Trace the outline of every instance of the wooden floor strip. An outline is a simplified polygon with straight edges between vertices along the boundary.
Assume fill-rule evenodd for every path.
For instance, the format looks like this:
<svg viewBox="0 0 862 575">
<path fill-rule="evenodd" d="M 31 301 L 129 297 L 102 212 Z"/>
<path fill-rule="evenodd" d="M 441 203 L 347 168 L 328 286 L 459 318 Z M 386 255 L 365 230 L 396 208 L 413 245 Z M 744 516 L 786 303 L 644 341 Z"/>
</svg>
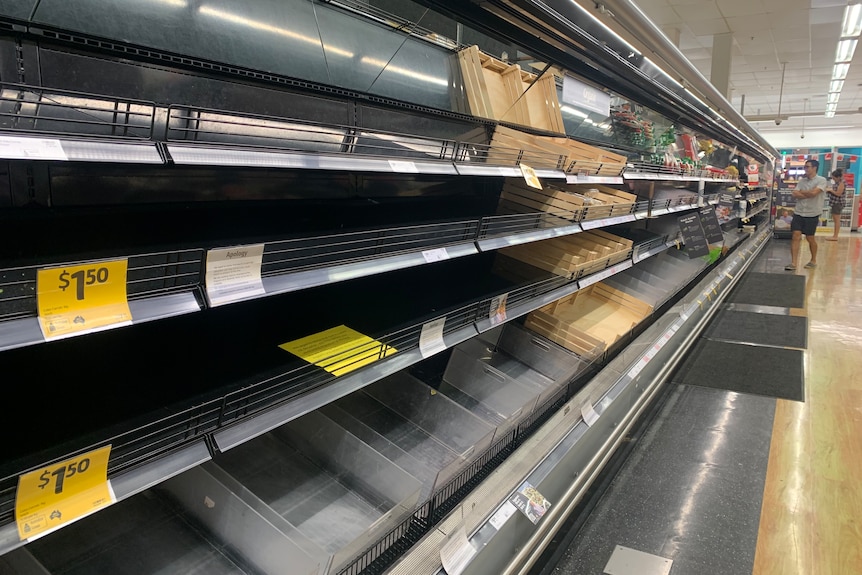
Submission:
<svg viewBox="0 0 862 575">
<path fill-rule="evenodd" d="M 809 346 L 806 355 L 806 403 L 781 400 L 777 402 L 753 575 L 862 575 L 862 288 L 862 238 L 842 237 L 835 243 L 821 241 L 817 269 L 796 272 L 808 276 L 806 310 L 809 317 Z"/>
</svg>

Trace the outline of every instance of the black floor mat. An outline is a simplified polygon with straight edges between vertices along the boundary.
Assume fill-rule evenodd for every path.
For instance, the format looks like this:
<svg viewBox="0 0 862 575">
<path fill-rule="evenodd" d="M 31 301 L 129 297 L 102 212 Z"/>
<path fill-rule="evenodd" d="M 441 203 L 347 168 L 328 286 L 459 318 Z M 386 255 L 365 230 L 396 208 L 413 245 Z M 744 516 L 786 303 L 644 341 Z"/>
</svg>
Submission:
<svg viewBox="0 0 862 575">
<path fill-rule="evenodd" d="M 673 378 L 673 383 L 710 387 L 732 391 L 800 401 L 804 401 L 804 372 L 802 351 L 719 342 L 701 339 Z"/>
<path fill-rule="evenodd" d="M 739 284 L 728 297 L 728 303 L 746 304 L 792 308 L 803 308 L 805 303 L 805 277 L 800 275 L 747 272 L 742 278 Z"/>
<path fill-rule="evenodd" d="M 807 317 L 724 310 L 719 312 L 704 334 L 705 338 L 747 343 L 767 346 L 801 348 L 807 348 L 807 340 L 808 324 Z"/>
</svg>

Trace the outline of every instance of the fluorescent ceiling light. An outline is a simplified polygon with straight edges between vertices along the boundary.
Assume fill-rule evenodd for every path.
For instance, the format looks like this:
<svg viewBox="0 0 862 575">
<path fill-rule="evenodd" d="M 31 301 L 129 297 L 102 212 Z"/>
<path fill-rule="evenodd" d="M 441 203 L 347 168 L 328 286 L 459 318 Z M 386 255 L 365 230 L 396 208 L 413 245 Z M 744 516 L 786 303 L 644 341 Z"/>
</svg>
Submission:
<svg viewBox="0 0 862 575">
<path fill-rule="evenodd" d="M 849 64 L 834 64 L 833 71 L 832 80 L 844 80 L 846 77 L 849 70 Z"/>
<path fill-rule="evenodd" d="M 827 104 L 837 104 L 838 101 L 840 97 L 840 93 L 829 93 L 827 97 Z"/>
<path fill-rule="evenodd" d="M 849 62 L 853 59 L 854 54 L 858 40 L 856 39 L 845 39 L 838 42 L 836 53 L 836 63 Z"/>
<path fill-rule="evenodd" d="M 844 80 L 835 80 L 830 83 L 829 93 L 830 92 L 841 92 L 843 88 L 844 82 Z"/>
<path fill-rule="evenodd" d="M 854 4 L 846 7 L 842 26 L 842 37 L 858 37 L 862 31 L 862 4 Z"/>
<path fill-rule="evenodd" d="M 835 115 L 835 111 L 828 111 L 826 112 L 825 113 L 825 117 L 830 118 L 834 117 Z"/>
<path fill-rule="evenodd" d="M 254 29 L 280 35 L 298 41 L 317 46 L 322 46 L 327 55 L 336 55 L 349 58 L 353 57 L 355 53 L 323 43 L 320 38 L 306 35 L 290 30 L 272 25 L 264 22 L 251 19 L 235 14 L 207 6 L 202 6 L 197 10 L 202 14 L 218 18 L 222 20 L 241 25 Z"/>
<path fill-rule="evenodd" d="M 391 65 L 386 61 L 364 56 L 360 61 L 362 63 L 382 67 L 387 71 L 417 80 L 442 86 L 448 87 L 448 81 L 444 79 L 426 74 L 421 73 L 402 67 Z"/>
<path fill-rule="evenodd" d="M 564 105 L 559 109 L 563 112 L 583 118 L 588 118 L 588 115 L 585 113 L 575 109 L 569 106 Z"/>
<path fill-rule="evenodd" d="M 835 112 L 837 109 L 837 103 L 828 103 L 826 107 L 827 112 L 832 111 L 830 112 Z"/>
</svg>

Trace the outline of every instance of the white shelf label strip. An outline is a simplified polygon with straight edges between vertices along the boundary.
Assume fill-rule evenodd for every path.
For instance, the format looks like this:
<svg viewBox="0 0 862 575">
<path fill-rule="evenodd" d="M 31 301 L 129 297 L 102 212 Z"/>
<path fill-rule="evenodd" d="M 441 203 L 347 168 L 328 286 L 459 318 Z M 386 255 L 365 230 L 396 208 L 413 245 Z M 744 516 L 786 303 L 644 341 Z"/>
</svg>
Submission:
<svg viewBox="0 0 862 575">
<path fill-rule="evenodd" d="M 446 248 L 437 248 L 439 249 L 427 250 L 422 252 L 423 257 L 427 263 L 432 263 L 449 259 L 449 255 Z"/>
<path fill-rule="evenodd" d="M 419 171 L 415 164 L 415 163 L 407 161 L 399 161 L 389 160 L 388 162 L 391 168 L 394 172 L 405 173 L 418 173 Z"/>
<path fill-rule="evenodd" d="M 63 149 L 61 141 L 57 139 L 0 136 L 0 157 L 8 159 L 51 160 L 60 160 L 67 161 L 68 157 Z"/>
<path fill-rule="evenodd" d="M 581 288 L 588 286 L 603 280 L 629 268 L 633 265 L 631 260 L 627 260 L 627 261 L 617 264 L 600 272 L 593 274 L 582 280 L 579 280 L 579 284 Z"/>
<path fill-rule="evenodd" d="M 493 527 L 499 531 L 506 522 L 517 512 L 517 508 L 509 501 L 507 500 L 488 521 Z"/>
</svg>

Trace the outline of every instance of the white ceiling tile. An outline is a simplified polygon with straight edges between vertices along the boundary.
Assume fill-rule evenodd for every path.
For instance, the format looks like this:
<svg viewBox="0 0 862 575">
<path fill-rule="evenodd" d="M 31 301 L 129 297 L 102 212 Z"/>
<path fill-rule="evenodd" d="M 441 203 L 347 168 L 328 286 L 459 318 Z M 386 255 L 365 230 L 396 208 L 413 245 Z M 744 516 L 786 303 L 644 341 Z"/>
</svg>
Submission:
<svg viewBox="0 0 862 575">
<path fill-rule="evenodd" d="M 759 44 L 751 46 L 739 46 L 742 53 L 748 57 L 762 57 L 767 56 L 772 58 L 776 58 L 776 49 L 774 44 Z"/>
<path fill-rule="evenodd" d="M 835 24 L 840 26 L 843 20 L 844 9 L 845 7 L 843 3 L 841 6 L 832 8 L 813 9 L 809 11 L 809 23 L 813 25 L 820 24 Z"/>
<path fill-rule="evenodd" d="M 722 17 L 717 19 L 690 21 L 687 24 L 694 34 L 701 36 L 711 34 L 720 34 L 729 32 L 726 22 Z"/>
<path fill-rule="evenodd" d="M 745 36 L 749 37 L 764 32 L 764 21 L 768 21 L 769 16 L 766 12 L 761 14 L 750 16 L 745 16 L 727 17 L 726 20 L 728 26 L 735 36 Z"/>
<path fill-rule="evenodd" d="M 843 7 L 848 4 L 847 0 L 811 0 L 811 4 L 812 8 L 832 7 L 836 7 L 840 6 Z"/>
<path fill-rule="evenodd" d="M 690 34 L 680 34 L 679 50 L 694 49 L 711 48 L 711 44 L 707 46 L 702 43 L 701 40 L 702 37 L 697 37 Z"/>
<path fill-rule="evenodd" d="M 844 7 L 850 0 L 635 0 L 649 17 L 665 26 L 680 29 L 679 46 L 700 73 L 709 79 L 713 35 L 730 32 L 734 38 L 730 83 L 732 104 L 737 111 L 745 94 L 745 115 L 776 115 L 781 92 L 781 114 L 820 113 L 824 108 Z M 839 111 L 857 110 L 862 105 L 862 47 L 852 65 L 839 105 Z M 859 134 L 862 139 L 862 114 L 839 117 L 845 125 L 853 119 L 860 125 Z M 796 131 L 801 127 L 801 119 L 789 120 L 782 127 L 793 124 Z M 772 122 L 764 122 L 755 126 L 776 128 Z M 786 65 L 782 93 L 782 62 Z M 809 124 L 816 118 L 805 118 Z"/>
<path fill-rule="evenodd" d="M 832 40 L 834 45 L 839 36 L 841 27 L 840 23 L 838 24 L 815 24 L 810 27 L 810 35 L 812 40 Z"/>
<path fill-rule="evenodd" d="M 779 37 L 788 37 L 787 29 L 799 26 L 803 26 L 807 28 L 809 25 L 809 19 L 808 10 L 801 11 L 785 10 L 779 11 L 772 11 L 767 25 L 773 30 L 775 35 Z"/>
<path fill-rule="evenodd" d="M 648 13 L 648 11 L 653 9 L 666 7 L 670 5 L 666 0 L 636 0 L 635 4 L 642 10 Z"/>
<path fill-rule="evenodd" d="M 807 45 L 810 38 L 810 27 L 805 23 L 801 23 L 797 22 L 796 25 L 784 26 L 776 31 L 773 35 L 777 41 L 793 42 L 798 44 L 803 43 Z"/>
<path fill-rule="evenodd" d="M 693 49 L 681 50 L 686 57 L 691 61 L 698 60 L 707 59 L 711 60 L 711 51 L 705 49 L 699 48 Z"/>
<path fill-rule="evenodd" d="M 778 60 L 774 53 L 773 54 L 761 55 L 748 55 L 746 59 L 747 63 L 755 67 L 758 71 L 769 70 L 774 70 L 778 69 L 778 73 L 780 73 L 780 68 Z"/>
<path fill-rule="evenodd" d="M 712 48 L 714 41 L 714 36 L 710 34 L 710 35 L 697 36 L 693 36 L 698 43 L 703 47 L 708 48 Z"/>
<path fill-rule="evenodd" d="M 694 5 L 688 5 L 674 6 L 674 10 L 680 17 L 684 21 L 690 24 L 699 20 L 703 20 L 722 19 L 723 17 L 716 5 L 712 2 L 701 2 Z"/>
<path fill-rule="evenodd" d="M 804 10 L 807 11 L 810 7 L 810 0 L 763 0 L 765 7 L 770 10 L 775 11 L 785 11 L 796 12 Z"/>
<path fill-rule="evenodd" d="M 718 8 L 722 15 L 726 17 L 731 17 L 746 16 L 758 14 L 762 14 L 768 11 L 761 0 L 721 0 L 718 4 Z"/>
</svg>

